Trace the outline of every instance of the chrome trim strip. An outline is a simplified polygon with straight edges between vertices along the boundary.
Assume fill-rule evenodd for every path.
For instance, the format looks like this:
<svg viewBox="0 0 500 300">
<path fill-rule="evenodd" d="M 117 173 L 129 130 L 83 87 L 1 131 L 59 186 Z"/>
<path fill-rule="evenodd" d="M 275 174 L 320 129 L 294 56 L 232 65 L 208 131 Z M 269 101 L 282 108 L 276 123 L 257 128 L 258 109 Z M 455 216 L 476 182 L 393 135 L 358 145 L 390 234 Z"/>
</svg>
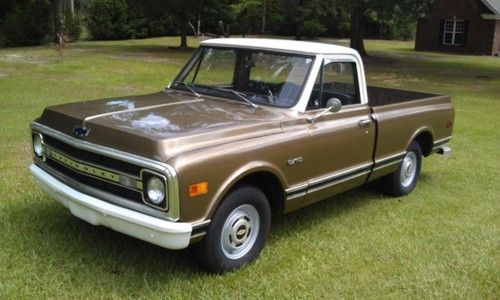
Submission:
<svg viewBox="0 0 500 300">
<path fill-rule="evenodd" d="M 307 183 L 303 183 L 305 184 L 301 184 L 293 186 L 285 190 L 285 193 L 288 194 L 293 194 L 302 190 L 307 189 L 308 185 Z"/>
<path fill-rule="evenodd" d="M 358 177 L 367 175 L 371 172 L 369 171 L 365 171 L 363 172 L 354 174 L 351 176 L 346 177 L 335 181 L 330 182 L 320 186 L 312 188 L 308 190 L 308 193 L 311 193 L 322 190 L 323 189 L 328 188 Z"/>
<path fill-rule="evenodd" d="M 192 235 L 190 239 L 192 240 L 193 239 L 199 238 L 205 236 L 206 234 L 205 230 L 204 232 L 202 232 Z"/>
<path fill-rule="evenodd" d="M 355 178 L 361 176 L 369 174 L 371 168 L 373 164 L 369 163 L 360 166 L 332 174 L 326 176 L 320 179 L 314 180 L 309 182 L 309 184 L 303 184 L 290 188 L 285 191 L 287 195 L 286 200 L 290 200 L 304 196 L 312 192 L 318 191 Z"/>
<path fill-rule="evenodd" d="M 377 171 L 384 168 L 398 164 L 400 164 L 403 160 L 404 159 L 399 159 L 397 160 L 391 161 L 387 163 L 378 165 L 374 167 L 373 171 Z"/>
<path fill-rule="evenodd" d="M 305 191 L 297 193 L 292 194 L 287 196 L 286 199 L 287 201 L 295 199 L 307 195 L 307 189 L 305 189 Z"/>
<path fill-rule="evenodd" d="M 168 205 L 169 209 L 167 213 L 168 218 L 174 221 L 179 219 L 180 215 L 179 191 L 177 173 L 173 167 L 165 163 L 133 154 L 107 147 L 80 140 L 69 136 L 53 129 L 35 122 L 30 125 L 34 131 L 49 135 L 62 141 L 69 144 L 74 147 L 128 162 L 146 168 L 148 168 L 166 175 L 168 182 L 169 194 Z"/>
<path fill-rule="evenodd" d="M 337 178 L 344 176 L 351 173 L 355 173 L 358 171 L 371 167 L 374 163 L 369 163 L 367 164 L 366 164 L 349 169 L 343 171 L 330 174 L 318 179 L 314 179 L 309 181 L 309 186 L 320 185 L 325 182 L 333 181 Z"/>
<path fill-rule="evenodd" d="M 433 148 L 439 147 L 441 145 L 445 144 L 451 140 L 452 136 L 450 136 L 439 140 L 437 140 L 433 142 Z"/>
<path fill-rule="evenodd" d="M 375 160 L 375 165 L 383 164 L 389 161 L 404 157 L 406 155 L 406 151 L 405 151 L 392 155 L 388 156 L 378 160 Z"/>
<path fill-rule="evenodd" d="M 192 226 L 193 230 L 207 226 L 211 223 L 211 220 L 210 219 L 197 223 L 193 223 Z"/>
</svg>

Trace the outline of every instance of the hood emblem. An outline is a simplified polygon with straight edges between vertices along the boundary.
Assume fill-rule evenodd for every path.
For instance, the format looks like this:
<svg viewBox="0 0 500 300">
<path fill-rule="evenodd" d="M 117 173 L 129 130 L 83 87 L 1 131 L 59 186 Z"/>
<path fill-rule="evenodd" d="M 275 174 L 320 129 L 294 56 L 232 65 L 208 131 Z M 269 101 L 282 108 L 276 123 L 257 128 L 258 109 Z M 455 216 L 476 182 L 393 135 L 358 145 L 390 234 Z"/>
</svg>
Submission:
<svg viewBox="0 0 500 300">
<path fill-rule="evenodd" d="M 90 129 L 83 126 L 76 125 L 73 129 L 73 132 L 76 136 L 81 137 L 87 137 L 91 130 Z"/>
</svg>

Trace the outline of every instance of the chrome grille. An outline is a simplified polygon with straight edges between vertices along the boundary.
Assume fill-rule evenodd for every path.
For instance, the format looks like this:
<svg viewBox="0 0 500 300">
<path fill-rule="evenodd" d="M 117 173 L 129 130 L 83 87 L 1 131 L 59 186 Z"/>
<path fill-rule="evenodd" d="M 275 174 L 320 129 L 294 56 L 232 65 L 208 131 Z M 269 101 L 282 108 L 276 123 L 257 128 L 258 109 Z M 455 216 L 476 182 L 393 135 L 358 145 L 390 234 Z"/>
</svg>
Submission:
<svg viewBox="0 0 500 300">
<path fill-rule="evenodd" d="M 62 133 L 34 121 L 31 125 L 33 135 L 41 134 L 44 147 L 50 151 L 42 157 L 33 156 L 35 163 L 49 173 L 70 186 L 103 200 L 165 219 L 175 221 L 179 219 L 180 213 L 178 180 L 176 170 L 166 163 L 108 147 L 88 142 Z M 143 174 L 151 174 L 161 174 L 166 181 L 167 191 L 166 200 L 159 205 L 152 205 L 145 200 L 142 190 Z M 102 175 L 101 170 L 107 171 Z"/>
</svg>

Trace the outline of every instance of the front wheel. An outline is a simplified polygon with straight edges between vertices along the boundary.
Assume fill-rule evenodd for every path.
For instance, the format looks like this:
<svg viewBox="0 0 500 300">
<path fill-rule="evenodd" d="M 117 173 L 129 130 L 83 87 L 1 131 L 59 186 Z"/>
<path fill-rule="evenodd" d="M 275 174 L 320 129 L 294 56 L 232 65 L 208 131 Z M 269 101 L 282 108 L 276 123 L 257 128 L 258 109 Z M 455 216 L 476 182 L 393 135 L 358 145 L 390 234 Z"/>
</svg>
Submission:
<svg viewBox="0 0 500 300">
<path fill-rule="evenodd" d="M 262 191 L 252 186 L 243 185 L 234 189 L 225 197 L 212 218 L 212 222 L 203 241 L 199 244 L 198 254 L 201 261 L 208 270 L 212 272 L 216 272 L 231 271 L 251 262 L 258 257 L 265 244 L 269 233 L 271 220 L 271 212 L 268 200 Z"/>
<path fill-rule="evenodd" d="M 401 196 L 409 194 L 415 187 L 420 176 L 422 158 L 422 154 L 420 146 L 417 142 L 412 142 L 409 147 L 403 161 L 396 171 L 383 178 L 384 189 L 389 195 L 396 196 Z"/>
</svg>

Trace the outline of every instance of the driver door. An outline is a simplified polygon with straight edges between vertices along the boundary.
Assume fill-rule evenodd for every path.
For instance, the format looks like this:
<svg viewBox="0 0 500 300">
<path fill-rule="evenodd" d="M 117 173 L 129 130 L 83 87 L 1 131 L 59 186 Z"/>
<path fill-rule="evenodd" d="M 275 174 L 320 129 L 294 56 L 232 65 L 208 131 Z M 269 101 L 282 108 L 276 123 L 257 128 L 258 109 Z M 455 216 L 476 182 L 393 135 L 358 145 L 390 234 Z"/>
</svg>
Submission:
<svg viewBox="0 0 500 300">
<path fill-rule="evenodd" d="M 329 112 L 309 123 L 307 129 L 309 134 L 308 159 L 307 165 L 309 166 L 308 195 L 305 201 L 305 205 L 312 203 L 363 184 L 367 180 L 372 164 L 372 157 L 375 138 L 375 125 L 372 119 L 369 106 L 361 103 L 358 75 L 359 71 L 354 61 L 337 61 L 325 59 L 322 67 L 317 77 L 315 86 L 310 98 L 306 114 L 308 118 L 313 118 L 325 109 L 329 99 L 336 98 L 342 102 L 342 108 L 337 113 Z"/>
</svg>

